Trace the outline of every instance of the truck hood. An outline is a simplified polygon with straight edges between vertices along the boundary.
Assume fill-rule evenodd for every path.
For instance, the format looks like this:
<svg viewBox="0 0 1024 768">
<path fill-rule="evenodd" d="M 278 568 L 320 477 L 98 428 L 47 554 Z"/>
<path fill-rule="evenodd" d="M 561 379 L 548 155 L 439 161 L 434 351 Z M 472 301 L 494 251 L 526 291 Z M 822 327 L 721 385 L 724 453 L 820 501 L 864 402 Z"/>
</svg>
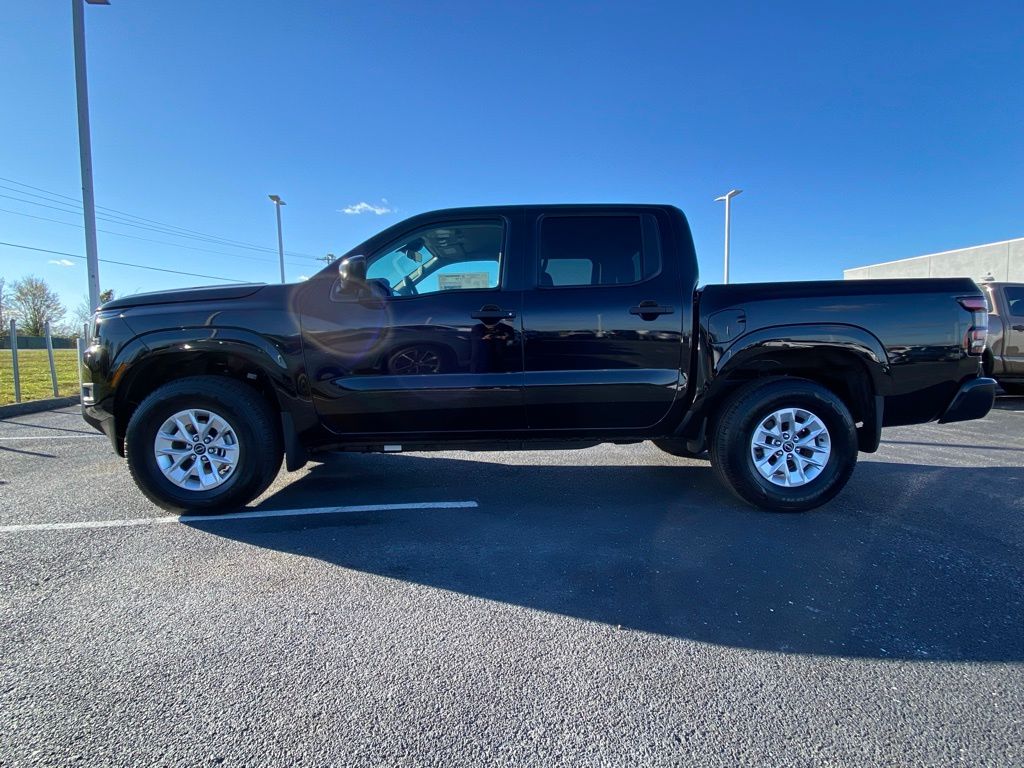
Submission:
<svg viewBox="0 0 1024 768">
<path fill-rule="evenodd" d="M 178 303 L 190 303 L 213 300 L 220 301 L 247 297 L 264 288 L 266 284 L 259 283 L 225 286 L 208 286 L 137 294 L 115 299 L 104 304 L 98 309 L 102 311 L 123 309 L 141 306 Z"/>
</svg>

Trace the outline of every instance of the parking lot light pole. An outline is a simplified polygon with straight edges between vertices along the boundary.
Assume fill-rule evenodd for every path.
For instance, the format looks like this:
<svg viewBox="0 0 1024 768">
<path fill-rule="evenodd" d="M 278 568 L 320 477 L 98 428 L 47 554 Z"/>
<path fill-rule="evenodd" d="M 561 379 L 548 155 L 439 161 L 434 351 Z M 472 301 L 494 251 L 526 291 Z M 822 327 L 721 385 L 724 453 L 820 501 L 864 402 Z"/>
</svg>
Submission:
<svg viewBox="0 0 1024 768">
<path fill-rule="evenodd" d="M 98 308 L 100 291 L 93 181 L 87 82 L 83 0 L 72 0 L 72 12 L 77 105 L 83 209 L 86 245 L 89 303 L 91 312 Z M 86 0 L 90 5 L 109 5 L 109 0 Z"/>
<path fill-rule="evenodd" d="M 277 195 L 268 195 L 269 199 L 275 204 L 276 212 L 277 227 L 281 284 L 285 283 L 285 272 L 281 214 L 281 206 L 287 204 Z"/>
<path fill-rule="evenodd" d="M 731 199 L 741 193 L 742 189 L 732 189 L 724 195 L 719 197 L 715 198 L 716 202 L 721 201 L 725 201 L 725 225 L 724 248 L 724 276 L 723 283 L 729 284 L 730 239 L 730 225 Z"/>
</svg>

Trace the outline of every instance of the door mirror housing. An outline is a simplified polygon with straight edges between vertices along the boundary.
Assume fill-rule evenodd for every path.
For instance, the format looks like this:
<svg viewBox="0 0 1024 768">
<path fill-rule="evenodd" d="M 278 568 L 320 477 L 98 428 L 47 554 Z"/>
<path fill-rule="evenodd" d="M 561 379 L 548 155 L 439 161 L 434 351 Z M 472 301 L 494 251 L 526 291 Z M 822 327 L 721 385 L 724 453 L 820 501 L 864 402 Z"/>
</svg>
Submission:
<svg viewBox="0 0 1024 768">
<path fill-rule="evenodd" d="M 343 259 L 339 262 L 338 271 L 342 289 L 343 288 L 362 286 L 366 282 L 367 268 L 367 261 L 365 256 L 361 255 L 355 255 Z"/>
</svg>

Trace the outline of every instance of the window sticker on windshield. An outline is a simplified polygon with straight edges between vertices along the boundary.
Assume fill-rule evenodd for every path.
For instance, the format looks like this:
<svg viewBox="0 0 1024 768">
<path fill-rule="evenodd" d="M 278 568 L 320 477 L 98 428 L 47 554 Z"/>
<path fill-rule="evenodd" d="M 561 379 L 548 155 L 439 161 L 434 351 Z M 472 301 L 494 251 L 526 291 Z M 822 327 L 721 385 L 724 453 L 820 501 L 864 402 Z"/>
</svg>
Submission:
<svg viewBox="0 0 1024 768">
<path fill-rule="evenodd" d="M 438 275 L 439 286 L 440 290 L 467 289 L 472 289 L 485 288 L 489 287 L 489 276 L 487 272 L 468 272 L 464 273 L 457 273 L 442 275 Z"/>
</svg>

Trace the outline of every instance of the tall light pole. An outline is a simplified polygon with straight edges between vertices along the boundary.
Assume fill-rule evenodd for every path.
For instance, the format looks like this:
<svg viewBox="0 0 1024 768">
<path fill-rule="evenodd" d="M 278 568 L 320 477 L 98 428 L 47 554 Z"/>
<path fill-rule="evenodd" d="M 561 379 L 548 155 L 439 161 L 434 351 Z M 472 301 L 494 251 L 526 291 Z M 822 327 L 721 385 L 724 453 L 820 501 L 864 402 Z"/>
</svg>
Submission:
<svg viewBox="0 0 1024 768">
<path fill-rule="evenodd" d="M 269 195 L 269 199 L 275 204 L 277 225 L 281 284 L 285 283 L 285 272 L 281 214 L 281 206 L 287 204 L 277 195 Z"/>
<path fill-rule="evenodd" d="M 719 197 L 715 198 L 716 202 L 721 201 L 725 201 L 725 226 L 724 249 L 724 283 L 729 284 L 730 240 L 730 223 L 731 199 L 739 194 L 743 191 L 739 189 L 732 189 L 724 195 Z"/>
<path fill-rule="evenodd" d="M 94 311 L 100 303 L 100 291 L 93 182 L 87 82 L 83 0 L 72 0 L 72 12 L 77 105 L 83 208 L 86 243 L 89 300 L 90 308 Z M 86 0 L 89 4 L 102 5 L 109 5 L 109 0 Z"/>
</svg>

